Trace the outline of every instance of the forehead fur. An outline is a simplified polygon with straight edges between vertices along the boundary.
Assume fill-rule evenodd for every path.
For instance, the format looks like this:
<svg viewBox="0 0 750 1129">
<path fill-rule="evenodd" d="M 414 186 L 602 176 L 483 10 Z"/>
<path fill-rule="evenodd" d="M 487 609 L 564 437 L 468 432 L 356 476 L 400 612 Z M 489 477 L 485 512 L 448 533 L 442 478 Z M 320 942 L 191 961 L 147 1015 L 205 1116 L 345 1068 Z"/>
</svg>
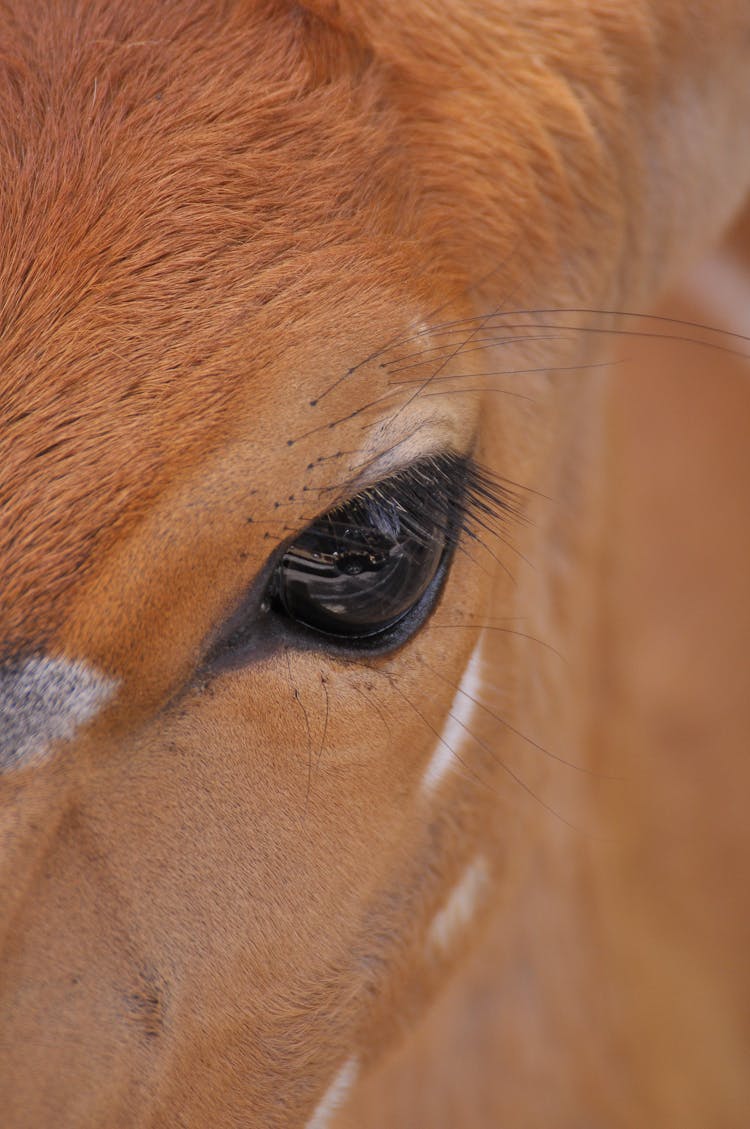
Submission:
<svg viewBox="0 0 750 1129">
<path fill-rule="evenodd" d="M 571 92 L 557 53 L 592 59 L 590 35 L 616 40 L 631 16 L 567 14 L 562 38 L 553 11 L 512 32 L 513 20 L 486 12 L 487 47 L 475 28 L 476 4 L 421 5 L 397 18 L 379 5 L 317 5 L 324 18 L 289 0 L 0 0 L 0 513 L 0 660 L 51 647 L 72 583 L 103 559 L 108 543 L 136 521 L 166 484 L 217 446 L 236 419 L 236 404 L 258 402 L 274 381 L 287 381 L 285 350 L 327 362 L 327 335 L 338 333 L 342 357 L 368 337 L 375 348 L 393 335 L 372 313 L 377 302 L 389 319 L 418 301 L 426 312 L 466 293 L 467 278 L 484 279 L 493 304 L 548 292 L 563 264 L 583 295 L 610 266 L 623 244 L 624 214 L 611 190 L 614 158 L 598 139 L 626 92 L 607 69 L 585 75 L 586 106 Z M 328 20 L 333 9 L 369 17 Z M 425 17 L 433 50 L 423 51 Z M 630 145 L 619 154 L 630 168 Z M 306 389 L 288 390 L 305 402 Z"/>
<path fill-rule="evenodd" d="M 403 239 L 403 190 L 393 194 L 392 122 L 377 107 L 379 79 L 365 53 L 290 3 L 105 0 L 5 0 L 0 7 L 0 433 L 0 585 L 4 596 L 0 634 L 6 653 L 18 653 L 53 630 L 58 599 L 122 522 L 131 519 L 211 434 L 220 434 L 240 385 L 247 390 L 286 344 L 312 336 L 318 304 L 344 303 L 356 263 L 362 289 L 387 273 L 387 236 Z"/>
</svg>

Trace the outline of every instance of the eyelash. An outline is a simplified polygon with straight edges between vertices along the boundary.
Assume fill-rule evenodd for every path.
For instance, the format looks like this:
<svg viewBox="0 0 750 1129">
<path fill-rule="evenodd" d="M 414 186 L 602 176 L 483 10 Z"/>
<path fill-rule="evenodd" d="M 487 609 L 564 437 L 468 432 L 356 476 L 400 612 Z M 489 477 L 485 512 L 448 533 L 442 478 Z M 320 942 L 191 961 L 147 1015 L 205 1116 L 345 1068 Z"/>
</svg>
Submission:
<svg viewBox="0 0 750 1129">
<path fill-rule="evenodd" d="M 484 532 L 495 536 L 502 526 L 525 519 L 520 489 L 469 457 L 448 453 L 420 461 L 395 476 L 390 482 L 399 483 L 399 494 L 391 499 L 405 503 L 404 509 L 428 503 L 431 508 L 429 516 L 439 516 L 448 530 L 454 532 L 453 545 L 458 544 L 462 534 L 481 543 Z M 370 488 L 375 496 L 381 487 Z M 364 492 L 363 498 L 370 494 L 369 490 Z"/>
<path fill-rule="evenodd" d="M 395 649 L 414 635 L 429 614 L 448 575 L 456 550 L 468 541 L 487 546 L 486 537 L 502 536 L 509 526 L 524 519 L 520 490 L 470 458 L 450 452 L 422 459 L 331 508 L 303 530 L 271 560 L 240 611 L 234 615 L 210 653 L 210 660 L 236 665 L 278 640 L 279 632 L 296 646 L 326 647 L 341 654 L 363 652 L 384 653 Z M 331 531 L 355 530 L 346 545 L 355 554 L 368 550 L 364 540 L 374 531 L 390 535 L 396 515 L 399 527 L 417 542 L 441 551 L 441 559 L 427 587 L 403 615 L 380 630 L 345 633 L 328 631 L 293 612 L 280 596 L 284 565 L 305 542 Z M 363 529 L 362 540 L 356 538 L 356 530 Z"/>
<path fill-rule="evenodd" d="M 382 652 L 393 649 L 414 635 L 433 608 L 463 536 L 481 543 L 483 533 L 497 528 L 498 522 L 523 515 L 516 492 L 469 458 L 449 452 L 417 462 L 381 482 L 340 503 L 308 525 L 288 547 L 274 571 L 266 593 L 272 610 L 277 613 L 282 627 L 304 638 L 310 632 L 321 645 L 340 650 Z"/>
</svg>

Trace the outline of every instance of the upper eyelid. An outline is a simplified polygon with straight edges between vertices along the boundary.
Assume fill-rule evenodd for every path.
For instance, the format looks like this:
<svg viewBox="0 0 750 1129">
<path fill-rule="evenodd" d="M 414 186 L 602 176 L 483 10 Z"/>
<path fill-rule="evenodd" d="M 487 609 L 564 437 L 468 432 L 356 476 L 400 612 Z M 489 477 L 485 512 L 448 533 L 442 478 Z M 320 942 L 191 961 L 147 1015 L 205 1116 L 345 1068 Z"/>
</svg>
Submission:
<svg viewBox="0 0 750 1129">
<path fill-rule="evenodd" d="M 308 525 L 345 506 L 359 500 L 364 500 L 369 496 L 380 490 L 387 489 L 389 485 L 421 469 L 427 472 L 430 465 L 452 462 L 457 466 L 463 465 L 469 467 L 475 467 L 473 456 L 461 454 L 450 448 L 443 448 L 433 452 L 423 453 L 397 468 L 393 468 L 386 476 L 363 482 L 359 477 L 335 489 L 339 492 L 329 506 L 314 517 Z M 439 488 L 442 482 L 435 480 L 435 486 Z"/>
<path fill-rule="evenodd" d="M 331 503 L 312 520 L 316 520 L 332 509 L 348 503 L 368 490 L 379 486 L 421 464 L 451 457 L 458 462 L 473 462 L 473 454 L 477 436 L 472 437 L 471 442 L 466 450 L 460 450 L 450 444 L 434 442 L 401 464 L 379 467 L 383 460 L 414 439 L 415 432 L 383 450 L 379 451 L 360 465 L 358 473 L 345 482 L 325 488 L 332 496 Z"/>
</svg>

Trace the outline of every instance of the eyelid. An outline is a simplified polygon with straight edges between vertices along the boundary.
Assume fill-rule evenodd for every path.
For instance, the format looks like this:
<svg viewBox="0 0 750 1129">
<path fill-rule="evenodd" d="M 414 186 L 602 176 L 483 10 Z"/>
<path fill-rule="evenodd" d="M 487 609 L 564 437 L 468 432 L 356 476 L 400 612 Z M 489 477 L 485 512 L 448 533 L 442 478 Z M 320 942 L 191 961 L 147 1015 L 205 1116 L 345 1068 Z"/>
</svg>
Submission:
<svg viewBox="0 0 750 1129">
<path fill-rule="evenodd" d="M 342 483 L 326 488 L 332 500 L 327 510 L 351 500 L 371 487 L 379 485 L 420 463 L 451 456 L 460 461 L 473 460 L 478 435 L 474 431 L 466 443 L 462 437 L 457 437 L 451 421 L 433 417 L 419 423 L 415 429 L 389 446 L 363 458 L 361 463 L 351 468 L 354 472 L 351 478 Z M 421 439 L 415 451 L 415 439 L 427 430 L 429 434 Z"/>
<path fill-rule="evenodd" d="M 338 500 L 315 520 L 320 521 L 339 510 L 357 503 L 364 505 L 374 503 L 397 504 L 407 501 L 410 489 L 415 495 L 430 490 L 430 501 L 442 501 L 453 517 L 463 506 L 466 481 L 477 470 L 472 458 L 447 450 L 443 450 L 432 455 L 424 455 L 400 467 L 391 474 L 364 485 L 351 495 Z M 402 505 L 402 511 L 408 512 L 407 505 Z"/>
<path fill-rule="evenodd" d="M 215 669 L 240 665 L 278 645 L 279 635 L 267 626 L 265 610 L 272 598 L 273 578 L 285 555 L 302 535 L 337 510 L 359 500 L 366 507 L 368 494 L 380 494 L 397 502 L 400 489 L 407 493 L 409 475 L 416 475 L 421 481 L 419 488 L 423 493 L 429 488 L 427 514 L 437 505 L 446 517 L 444 566 L 440 569 L 440 586 L 449 573 L 455 548 L 467 531 L 475 538 L 471 531 L 474 524 L 481 530 L 490 530 L 493 520 L 516 516 L 517 496 L 503 482 L 475 462 L 474 458 L 444 447 L 430 454 L 422 453 L 410 463 L 394 468 L 392 473 L 376 480 L 342 487 L 330 505 L 274 549 L 232 612 L 212 635 L 204 650 L 203 668 Z M 396 649 L 419 627 L 420 619 L 406 635 L 383 649 Z M 295 645 L 310 645 L 300 636 Z M 344 655 L 345 647 L 339 645 L 338 650 Z"/>
<path fill-rule="evenodd" d="M 404 462 L 391 463 L 391 455 L 414 436 L 410 436 L 405 440 L 401 440 L 385 452 L 380 452 L 370 461 L 361 465 L 360 473 L 341 484 L 327 488 L 331 495 L 330 503 L 312 521 L 320 520 L 333 511 L 367 496 L 370 491 L 388 488 L 389 483 L 397 481 L 403 476 L 420 467 L 449 461 L 474 467 L 473 448 L 468 452 L 460 452 L 450 446 L 436 444 L 433 448 L 423 449 L 412 458 Z M 382 465 L 387 459 L 387 465 Z"/>
</svg>

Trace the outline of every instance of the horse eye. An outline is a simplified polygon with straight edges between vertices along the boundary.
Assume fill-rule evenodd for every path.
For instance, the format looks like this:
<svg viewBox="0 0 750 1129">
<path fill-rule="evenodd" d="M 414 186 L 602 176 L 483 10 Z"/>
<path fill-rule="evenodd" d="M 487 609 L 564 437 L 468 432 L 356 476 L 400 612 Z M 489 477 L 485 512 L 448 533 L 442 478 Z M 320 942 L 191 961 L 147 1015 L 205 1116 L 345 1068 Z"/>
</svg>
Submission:
<svg viewBox="0 0 750 1129">
<path fill-rule="evenodd" d="M 422 600 L 441 569 L 451 537 L 450 523 L 445 506 L 421 506 L 419 493 L 410 495 L 397 485 L 389 490 L 387 485 L 371 493 L 365 493 L 336 508 L 313 522 L 286 551 L 274 573 L 270 591 L 272 603 L 288 617 L 320 633 L 350 641 L 375 638 L 401 622 Z"/>
</svg>

